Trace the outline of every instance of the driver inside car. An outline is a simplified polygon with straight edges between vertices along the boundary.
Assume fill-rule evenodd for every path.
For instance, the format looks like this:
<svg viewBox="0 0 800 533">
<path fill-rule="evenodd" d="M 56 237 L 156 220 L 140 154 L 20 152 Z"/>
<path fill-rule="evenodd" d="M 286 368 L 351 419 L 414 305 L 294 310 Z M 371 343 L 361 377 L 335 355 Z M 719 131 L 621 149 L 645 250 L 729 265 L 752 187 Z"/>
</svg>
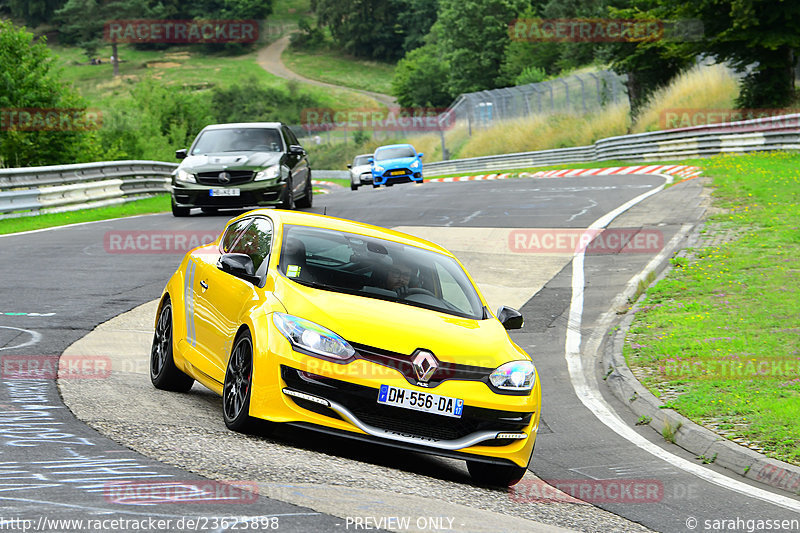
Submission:
<svg viewBox="0 0 800 533">
<path fill-rule="evenodd" d="M 407 295 L 411 278 L 411 268 L 407 265 L 400 263 L 390 267 L 387 274 L 385 287 L 389 290 L 395 291 L 401 297 Z"/>
</svg>

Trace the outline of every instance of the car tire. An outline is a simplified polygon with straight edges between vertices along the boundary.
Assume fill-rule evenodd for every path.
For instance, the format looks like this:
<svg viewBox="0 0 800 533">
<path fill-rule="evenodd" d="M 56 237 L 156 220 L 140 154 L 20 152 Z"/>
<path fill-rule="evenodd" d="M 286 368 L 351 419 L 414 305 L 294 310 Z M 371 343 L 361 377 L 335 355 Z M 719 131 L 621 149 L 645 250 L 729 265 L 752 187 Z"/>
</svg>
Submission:
<svg viewBox="0 0 800 533">
<path fill-rule="evenodd" d="M 174 217 L 188 217 L 190 213 L 190 207 L 180 207 L 176 205 L 174 201 L 172 201 L 171 204 L 172 213 Z"/>
<path fill-rule="evenodd" d="M 372 185 L 374 187 L 372 188 L 376 188 L 380 187 L 380 185 L 375 183 L 374 181 Z"/>
<path fill-rule="evenodd" d="M 350 187 L 352 191 L 357 191 L 359 187 L 360 186 L 356 184 L 351 182 L 351 183 Z"/>
<path fill-rule="evenodd" d="M 202 213 L 214 215 L 218 214 L 219 210 L 218 208 L 214 207 L 205 207 L 201 208 Z"/>
<path fill-rule="evenodd" d="M 292 190 L 292 180 L 290 176 L 286 181 L 286 192 L 282 202 L 279 208 L 286 210 L 293 210 L 295 207 L 295 203 Z"/>
<path fill-rule="evenodd" d="M 496 487 L 509 487 L 515 485 L 522 479 L 528 469 L 514 465 L 498 465 L 466 460 L 468 470 L 474 482 L 481 485 L 486 485 Z"/>
<path fill-rule="evenodd" d="M 223 416 L 225 424 L 229 429 L 239 432 L 246 432 L 252 429 L 254 425 L 254 421 L 249 414 L 253 369 L 253 349 L 251 333 L 247 330 L 243 330 L 237 337 L 234 343 L 228 363 L 223 385 Z"/>
<path fill-rule="evenodd" d="M 172 308 L 170 299 L 166 298 L 159 313 L 151 349 L 150 364 L 150 376 L 152 384 L 158 389 L 179 392 L 189 392 L 195 380 L 175 367 L 173 356 L 173 331 Z"/>
<path fill-rule="evenodd" d="M 313 186 L 309 177 L 306 181 L 305 193 L 304 197 L 296 202 L 296 206 L 302 208 L 311 208 L 313 203 Z"/>
</svg>

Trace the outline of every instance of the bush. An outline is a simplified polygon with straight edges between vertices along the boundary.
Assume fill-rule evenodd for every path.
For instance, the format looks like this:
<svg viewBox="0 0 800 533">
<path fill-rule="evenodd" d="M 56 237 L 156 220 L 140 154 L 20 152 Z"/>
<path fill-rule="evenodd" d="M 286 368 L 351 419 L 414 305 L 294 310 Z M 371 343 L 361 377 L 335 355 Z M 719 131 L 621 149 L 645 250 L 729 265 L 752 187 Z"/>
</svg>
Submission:
<svg viewBox="0 0 800 533">
<path fill-rule="evenodd" d="M 0 109 L 8 110 L 3 116 L 3 131 L 0 137 L 0 166 L 28 166 L 61 164 L 91 161 L 101 157 L 103 153 L 94 131 L 28 131 L 15 129 L 11 122 L 18 120 L 9 114 L 16 109 L 45 109 L 82 110 L 87 107 L 76 91 L 60 80 L 60 71 L 54 68 L 52 55 L 43 40 L 34 42 L 33 35 L 22 28 L 16 29 L 10 21 L 0 20 Z"/>
<path fill-rule="evenodd" d="M 228 88 L 214 88 L 211 98 L 214 110 L 214 117 L 217 122 L 281 121 L 290 124 L 300 123 L 302 110 L 306 108 L 320 107 L 319 102 L 311 96 L 299 90 L 296 84 L 290 84 L 287 91 L 261 85 L 255 77 L 251 77 L 239 84 L 235 84 Z"/>
</svg>

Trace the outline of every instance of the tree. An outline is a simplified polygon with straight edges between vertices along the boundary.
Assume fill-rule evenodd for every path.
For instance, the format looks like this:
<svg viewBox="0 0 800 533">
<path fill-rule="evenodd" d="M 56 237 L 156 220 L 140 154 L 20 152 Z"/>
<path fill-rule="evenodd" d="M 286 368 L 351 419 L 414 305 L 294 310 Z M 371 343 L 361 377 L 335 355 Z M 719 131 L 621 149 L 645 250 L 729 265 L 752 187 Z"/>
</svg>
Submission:
<svg viewBox="0 0 800 533">
<path fill-rule="evenodd" d="M 33 26 L 50 21 L 52 14 L 66 2 L 66 0 L 8 0 L 4 2 L 0 2 L 0 12 L 4 6 L 9 14 L 16 19 L 20 19 L 24 20 L 26 24 Z"/>
<path fill-rule="evenodd" d="M 408 52 L 405 57 L 398 62 L 392 83 L 392 92 L 397 98 L 399 104 L 403 107 L 413 107 L 417 106 L 440 107 L 446 106 L 452 101 L 453 97 L 447 90 L 446 85 L 448 66 L 437 54 L 435 46 L 430 44 Z"/>
<path fill-rule="evenodd" d="M 55 17 L 60 25 L 59 30 L 62 41 L 68 44 L 73 44 L 83 48 L 89 58 L 95 57 L 98 49 L 104 44 L 104 27 L 109 21 L 135 18 L 140 19 L 148 17 L 150 12 L 146 0 L 68 0 L 64 7 L 55 12 Z M 113 76 L 119 76 L 119 63 L 118 42 L 111 42 L 113 62 Z"/>
<path fill-rule="evenodd" d="M 508 32 L 509 23 L 524 9 L 525 0 L 440 0 L 440 6 L 436 25 L 441 25 L 440 48 L 443 58 L 449 65 L 447 84 L 448 91 L 455 95 L 463 93 L 496 88 L 505 49 L 510 39 Z"/>
<path fill-rule="evenodd" d="M 336 44 L 345 51 L 355 56 L 388 61 L 398 60 L 403 54 L 404 33 L 402 15 L 405 5 L 404 0 L 354 0 L 350 2 L 339 0 L 316 0 L 313 6 L 317 15 L 319 25 L 328 27 Z"/>
<path fill-rule="evenodd" d="M 697 53 L 707 52 L 721 61 L 729 61 L 736 70 L 745 74 L 738 102 L 739 107 L 783 107 L 790 104 L 794 95 L 794 78 L 793 69 L 797 61 L 794 51 L 800 49 L 800 33 L 797 29 L 797 22 L 800 18 L 800 2 L 785 0 L 685 0 L 678 3 L 675 9 L 677 17 L 699 19 L 703 22 L 704 38 L 696 44 Z"/>
<path fill-rule="evenodd" d="M 54 61 L 48 48 L 43 40 L 33 41 L 33 35 L 22 28 L 16 29 L 10 21 L 0 20 L 0 63 L 3 67 L 0 71 L 0 112 L 2 116 L 2 134 L 0 138 L 0 166 L 26 166 L 69 163 L 91 161 L 100 154 L 94 131 L 64 131 L 45 131 L 41 129 L 30 131 L 18 126 L 19 121 L 15 119 L 13 113 L 25 110 L 29 113 L 34 110 L 78 110 L 86 108 L 83 101 L 74 89 L 59 80 L 59 71 L 54 68 Z"/>
<path fill-rule="evenodd" d="M 668 30 L 660 38 L 634 42 L 615 42 L 610 45 L 609 52 L 612 70 L 627 77 L 627 86 L 632 115 L 636 115 L 640 108 L 655 90 L 668 84 L 675 76 L 695 63 L 695 45 L 683 38 L 674 38 Z M 675 16 L 673 7 L 662 5 L 664 0 L 631 0 L 625 8 L 609 8 L 610 17 L 629 20 L 659 21 L 663 24 Z"/>
</svg>

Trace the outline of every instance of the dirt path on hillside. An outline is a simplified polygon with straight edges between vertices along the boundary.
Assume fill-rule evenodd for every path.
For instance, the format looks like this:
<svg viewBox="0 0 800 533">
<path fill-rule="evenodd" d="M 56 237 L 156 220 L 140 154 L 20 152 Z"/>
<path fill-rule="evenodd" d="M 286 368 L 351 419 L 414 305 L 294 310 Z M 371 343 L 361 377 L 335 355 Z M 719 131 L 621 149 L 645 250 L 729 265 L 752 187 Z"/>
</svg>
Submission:
<svg viewBox="0 0 800 533">
<path fill-rule="evenodd" d="M 397 106 L 396 99 L 388 95 L 374 92 L 336 85 L 307 78 L 300 75 L 291 70 L 282 62 L 281 57 L 282 53 L 289 44 L 290 35 L 286 35 L 262 49 L 258 51 L 257 61 L 260 66 L 272 74 L 285 79 L 295 80 L 317 86 L 328 88 L 347 90 L 359 93 L 367 96 L 386 106 Z"/>
</svg>

